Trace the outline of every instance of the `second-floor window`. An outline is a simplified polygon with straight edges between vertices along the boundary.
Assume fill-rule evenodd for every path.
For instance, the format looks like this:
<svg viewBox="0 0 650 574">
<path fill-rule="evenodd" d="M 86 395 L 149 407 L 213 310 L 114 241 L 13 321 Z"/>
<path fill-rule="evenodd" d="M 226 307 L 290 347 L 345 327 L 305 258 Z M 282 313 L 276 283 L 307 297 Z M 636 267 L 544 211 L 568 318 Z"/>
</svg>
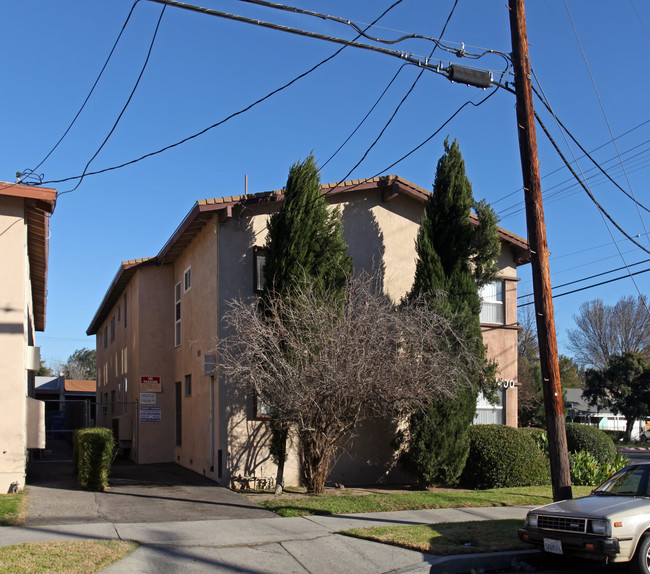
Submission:
<svg viewBox="0 0 650 574">
<path fill-rule="evenodd" d="M 180 282 L 175 285 L 175 305 L 174 309 L 175 327 L 175 346 L 179 346 L 181 343 L 181 284 Z"/>
<path fill-rule="evenodd" d="M 265 287 L 264 271 L 264 267 L 266 260 L 266 250 L 261 247 L 254 247 L 254 291 L 258 293 L 262 293 Z"/>
<path fill-rule="evenodd" d="M 481 302 L 480 323 L 501 324 L 505 324 L 505 282 L 498 279 L 482 287 L 479 292 Z"/>
</svg>

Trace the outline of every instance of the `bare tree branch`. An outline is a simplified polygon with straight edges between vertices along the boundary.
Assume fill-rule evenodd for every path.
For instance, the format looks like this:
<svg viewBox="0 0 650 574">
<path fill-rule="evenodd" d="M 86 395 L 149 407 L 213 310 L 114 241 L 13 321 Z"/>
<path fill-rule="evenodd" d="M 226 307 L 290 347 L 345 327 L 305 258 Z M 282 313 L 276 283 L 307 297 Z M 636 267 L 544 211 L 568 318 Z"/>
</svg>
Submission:
<svg viewBox="0 0 650 574">
<path fill-rule="evenodd" d="M 356 425 L 366 417 L 401 417 L 439 397 L 453 397 L 461 386 L 470 385 L 471 373 L 482 367 L 456 333 L 450 321 L 432 311 L 424 298 L 418 298 L 409 304 L 398 307 L 381 291 L 373 277 L 355 276 L 348 285 L 344 304 L 324 301 L 322 292 L 305 283 L 297 284 L 290 297 L 269 296 L 262 314 L 257 304 L 242 300 L 231 301 L 224 320 L 231 335 L 220 342 L 220 366 L 230 385 L 246 385 L 271 407 L 277 420 L 295 428 L 302 444 L 303 475 L 309 489 L 321 489 L 345 437 L 353 436 Z"/>
</svg>

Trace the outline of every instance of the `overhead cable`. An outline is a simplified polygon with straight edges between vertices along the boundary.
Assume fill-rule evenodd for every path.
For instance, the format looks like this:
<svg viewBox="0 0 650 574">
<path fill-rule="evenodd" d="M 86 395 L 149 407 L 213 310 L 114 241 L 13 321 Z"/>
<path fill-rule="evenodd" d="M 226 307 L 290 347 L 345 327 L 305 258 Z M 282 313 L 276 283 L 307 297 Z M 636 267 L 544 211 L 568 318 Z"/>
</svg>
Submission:
<svg viewBox="0 0 650 574">
<path fill-rule="evenodd" d="M 630 278 L 650 271 L 650 268 L 632 273 L 629 273 L 625 275 L 605 281 L 566 292 L 552 295 L 553 300 L 554 299 L 568 295 L 573 294 L 597 287 L 615 282 L 624 279 Z M 530 302 L 522 303 L 517 305 L 518 308 L 530 305 L 535 302 Z"/>
<path fill-rule="evenodd" d="M 92 162 L 101 151 L 112 135 L 117 127 L 122 117 L 130 103 L 137 89 L 141 79 L 145 71 L 154 46 L 157 35 L 166 7 L 163 6 L 151 40 L 147 55 L 144 62 L 139 75 L 127 100 L 114 123 L 109 132 L 99 147 L 86 165 L 83 172 L 74 188 L 56 194 L 58 196 L 73 192 L 80 186 L 87 174 L 87 170 Z"/>
<path fill-rule="evenodd" d="M 299 75 L 245 107 L 231 114 L 219 121 L 193 134 L 174 143 L 136 158 L 123 163 L 91 172 L 86 172 L 84 177 L 100 174 L 120 169 L 139 162 L 179 146 L 198 137 L 240 115 L 245 113 L 254 107 L 270 98 L 294 84 L 337 56 L 347 47 L 343 46 L 329 56 Z M 70 177 L 42 182 L 46 184 L 61 183 L 77 179 L 82 176 L 74 176 Z M 396 0 L 393 4 L 386 9 L 373 23 L 379 21 L 386 13 L 405 0 Z"/>
<path fill-rule="evenodd" d="M 92 95 L 108 64 L 118 44 L 127 25 L 136 6 L 140 0 L 135 0 L 123 25 L 109 53 L 109 54 L 96 79 L 84 101 L 64 133 L 53 147 L 41 161 L 30 171 L 36 171 L 51 155 L 58 147 L 70 131 Z"/>
</svg>

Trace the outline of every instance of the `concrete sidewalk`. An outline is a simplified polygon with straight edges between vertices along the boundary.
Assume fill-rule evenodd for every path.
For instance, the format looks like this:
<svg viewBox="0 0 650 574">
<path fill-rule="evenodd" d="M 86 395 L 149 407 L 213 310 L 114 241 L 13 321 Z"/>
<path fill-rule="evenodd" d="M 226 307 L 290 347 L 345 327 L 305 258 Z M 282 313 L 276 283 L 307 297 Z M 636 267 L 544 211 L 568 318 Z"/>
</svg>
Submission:
<svg viewBox="0 0 650 574">
<path fill-rule="evenodd" d="M 334 516 L 314 516 L 294 518 L 271 518 L 133 523 L 93 523 L 12 527 L 2 528 L 0 546 L 25 542 L 98 538 L 132 540 L 142 544 L 134 553 L 103 571 L 109 573 L 239 572 L 278 572 L 324 574 L 343 572 L 375 573 L 404 572 L 426 573 L 435 572 L 467 572 L 472 569 L 509 569 L 514 562 L 533 558 L 537 553 L 532 551 L 441 557 L 343 536 L 335 533 L 344 529 L 382 525 L 420 524 L 513 518 L 523 518 L 529 507 L 481 508 L 407 511 Z"/>
<path fill-rule="evenodd" d="M 537 555 L 536 551 L 451 557 L 441 557 L 335 534 L 346 529 L 383 525 L 421 524 L 514 518 L 523 519 L 529 507 L 473 508 L 282 518 L 242 496 L 176 464 L 136 465 L 127 461 L 116 461 L 111 470 L 110 489 L 104 492 L 79 491 L 73 479 L 70 460 L 29 462 L 27 495 L 28 515 L 25 526 L 0 528 L 0 546 L 31 542 L 85 539 L 117 539 L 137 541 L 141 546 L 130 555 L 103 571 L 110 573 L 183 573 L 224 572 L 326 574 L 344 572 L 367 573 L 409 572 L 424 573 L 434 572 L 461 573 L 473 569 L 508 570 L 513 560 L 529 559 Z"/>
</svg>

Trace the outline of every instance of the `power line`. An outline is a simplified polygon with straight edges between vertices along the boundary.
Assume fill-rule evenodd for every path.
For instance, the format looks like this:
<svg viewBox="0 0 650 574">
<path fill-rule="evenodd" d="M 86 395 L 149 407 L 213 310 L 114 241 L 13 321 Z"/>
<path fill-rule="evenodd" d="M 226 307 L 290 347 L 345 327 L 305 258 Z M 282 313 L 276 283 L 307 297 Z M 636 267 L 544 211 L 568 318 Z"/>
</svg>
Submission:
<svg viewBox="0 0 650 574">
<path fill-rule="evenodd" d="M 592 279 L 606 275 L 623 270 L 629 270 L 629 268 L 646 263 L 650 262 L 650 259 L 646 259 L 641 261 L 606 271 L 591 275 L 586 277 L 561 284 L 553 287 L 553 289 L 558 289 Z M 518 299 L 526 298 L 534 294 L 532 293 L 527 293 L 529 294 L 517 296 L 517 300 Z"/>
<path fill-rule="evenodd" d="M 633 273 L 629 273 L 625 275 L 605 281 L 594 284 L 570 291 L 555 295 L 552 295 L 553 299 L 580 292 L 597 287 L 615 282 L 624 279 L 630 278 L 650 271 L 650 268 Z M 533 302 L 527 302 L 516 305 L 518 308 L 526 306 L 533 304 Z"/>
<path fill-rule="evenodd" d="M 641 128 L 650 123 L 650 118 L 624 132 L 613 139 L 618 140 Z M 505 195 L 491 202 L 492 206 L 510 197 L 523 191 L 522 186 L 516 190 Z M 542 179 L 546 178 L 566 168 L 563 164 L 561 166 L 549 172 L 542 176 Z M 612 139 L 591 150 L 591 154 L 603 148 L 612 143 Z M 581 156 L 580 159 L 585 156 Z M 605 162 L 611 161 L 611 159 Z"/>
<path fill-rule="evenodd" d="M 623 229 L 603 207 L 575 172 L 555 141 L 550 134 L 538 114 L 536 112 L 535 115 L 536 119 L 552 145 L 564 163 L 591 200 L 597 207 L 599 210 L 625 237 L 645 252 L 650 254 L 650 251 L 639 243 Z"/>
<path fill-rule="evenodd" d="M 564 0 L 564 5 L 570 20 L 573 31 L 579 46 L 582 57 L 586 67 L 603 116 L 609 132 L 610 136 L 613 140 L 614 136 L 604 105 L 601 98 L 594 78 L 575 25 L 570 11 L 566 1 Z M 621 165 L 632 196 L 634 196 L 633 188 L 620 155 L 617 144 L 614 140 L 613 142 Z M 635 198 L 633 198 L 637 206 L 638 214 L 645 232 L 646 239 L 649 239 L 647 230 L 642 216 L 638 208 L 639 205 Z"/>
<path fill-rule="evenodd" d="M 151 40 L 147 55 L 142 67 L 139 75 L 126 102 L 123 107 L 109 132 L 95 153 L 87 163 L 82 174 L 74 188 L 57 194 L 58 196 L 75 191 L 81 184 L 86 175 L 88 169 L 93 160 L 97 157 L 114 132 L 131 101 L 135 93 L 146 68 L 151 55 L 166 6 L 163 6 Z"/>
<path fill-rule="evenodd" d="M 58 147 L 69 132 L 82 112 L 93 93 L 109 62 L 118 44 L 127 25 L 136 6 L 141 0 L 135 0 L 123 25 L 111 49 L 107 58 L 96 79 L 84 101 L 71 122 L 63 134 L 54 146 L 40 162 L 30 171 L 34 172 L 45 162 Z"/>
<path fill-rule="evenodd" d="M 403 97 L 398 104 L 396 108 L 375 139 L 362 155 L 358 161 L 347 173 L 328 193 L 330 193 L 336 189 L 341 183 L 347 179 L 350 175 L 365 159 L 370 152 L 378 142 L 394 119 L 402 106 L 415 88 L 421 77 L 424 72 L 424 67 L 419 73 Z M 443 37 L 447 27 L 455 11 L 459 0 L 455 0 L 455 1 L 442 29 L 440 36 Z M 436 41 L 427 60 L 431 58 L 439 44 L 440 43 Z"/>
<path fill-rule="evenodd" d="M 179 146 L 206 133 L 211 130 L 242 114 L 287 88 L 308 75 L 338 55 L 341 51 L 347 47 L 347 43 L 331 55 L 297 76 L 288 82 L 279 87 L 245 107 L 233 113 L 221 120 L 193 134 L 174 143 L 126 162 L 103 169 L 85 173 L 83 177 L 96 175 L 123 168 L 164 152 Z M 61 183 L 77 179 L 83 176 L 73 176 L 71 177 L 43 182 L 43 184 L 50 184 Z M 386 9 L 374 22 L 378 21 L 387 13 L 404 0 L 396 0 L 393 4 Z M 161 3 L 169 3 L 159 0 L 149 0 Z"/>
<path fill-rule="evenodd" d="M 533 90 L 543 104 L 566 134 L 570 137 L 583 153 L 606 178 L 612 183 L 639 207 L 650 213 L 650 209 L 638 201 L 635 197 L 620 186 L 586 150 L 578 141 L 566 126 L 560 120 L 545 99 L 537 91 L 533 86 Z M 627 174 L 623 164 L 622 158 L 614 137 L 610 130 L 612 138 L 610 141 L 614 144 L 620 164 L 627 178 Z"/>
<path fill-rule="evenodd" d="M 399 67 L 397 71 L 388 83 L 378 98 L 363 118 L 343 142 L 336 150 L 320 167 L 321 171 L 343 148 L 361 127 L 369 117 L 388 91 L 403 69 L 409 64 L 406 63 Z"/>
<path fill-rule="evenodd" d="M 435 66 L 431 65 L 427 59 L 421 59 L 409 52 L 393 50 L 336 37 L 264 21 L 219 11 L 172 0 L 147 0 L 149 1 L 167 5 L 203 14 L 236 21 L 293 34 L 340 44 L 361 49 L 377 52 L 404 60 L 434 72 L 442 74 L 447 73 L 439 67 L 445 62 L 438 60 L 439 64 Z"/>
</svg>

